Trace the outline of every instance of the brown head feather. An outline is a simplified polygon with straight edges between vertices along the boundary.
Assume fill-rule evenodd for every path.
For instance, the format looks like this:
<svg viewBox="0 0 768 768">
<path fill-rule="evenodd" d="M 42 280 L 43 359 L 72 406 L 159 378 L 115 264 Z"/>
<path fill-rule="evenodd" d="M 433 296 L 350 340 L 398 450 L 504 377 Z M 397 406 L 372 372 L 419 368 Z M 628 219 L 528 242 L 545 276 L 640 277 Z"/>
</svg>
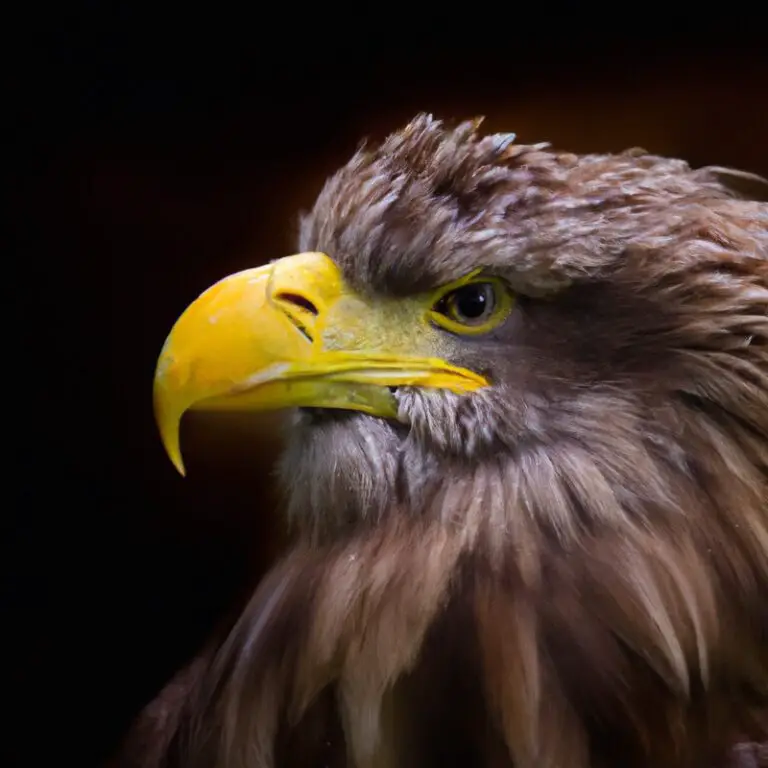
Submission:
<svg viewBox="0 0 768 768">
<path fill-rule="evenodd" d="M 495 386 L 466 397 L 414 391 L 399 392 L 401 425 L 349 414 L 318 422 L 297 415 L 282 462 L 290 513 L 302 541 L 266 581 L 216 655 L 198 696 L 189 700 L 195 715 L 178 734 L 185 767 L 342 766 L 370 767 L 474 765 L 525 768 L 673 768 L 721 765 L 729 744 L 740 737 L 768 738 L 768 205 L 739 199 L 722 182 L 721 173 L 642 153 L 581 156 L 513 143 L 509 135 L 480 137 L 473 122 L 451 130 L 424 115 L 375 149 L 362 149 L 324 188 L 302 227 L 300 248 L 329 252 L 355 286 L 371 294 L 401 295 L 434 287 L 481 266 L 507 280 L 519 294 L 518 306 L 501 331 L 456 349 L 456 362 L 489 374 Z"/>
</svg>

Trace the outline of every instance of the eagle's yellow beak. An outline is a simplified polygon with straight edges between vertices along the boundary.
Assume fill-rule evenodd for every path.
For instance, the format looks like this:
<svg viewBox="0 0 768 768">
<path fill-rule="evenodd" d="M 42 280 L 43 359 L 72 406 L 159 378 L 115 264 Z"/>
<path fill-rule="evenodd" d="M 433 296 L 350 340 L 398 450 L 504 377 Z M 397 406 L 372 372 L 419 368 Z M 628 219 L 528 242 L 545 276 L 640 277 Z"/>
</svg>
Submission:
<svg viewBox="0 0 768 768">
<path fill-rule="evenodd" d="M 190 408 L 209 409 L 273 410 L 301 406 L 358 410 L 386 418 L 397 418 L 397 408 L 391 387 L 412 386 L 447 389 L 461 394 L 487 385 L 481 375 L 453 366 L 434 354 L 440 352 L 439 337 L 426 321 L 428 307 L 420 300 L 370 299 L 350 292 L 334 262 L 323 253 L 304 253 L 276 261 L 264 267 L 239 272 L 216 283 L 191 304 L 175 324 L 159 356 L 154 382 L 154 410 L 163 443 L 176 468 L 184 475 L 179 443 L 180 417 Z"/>
</svg>

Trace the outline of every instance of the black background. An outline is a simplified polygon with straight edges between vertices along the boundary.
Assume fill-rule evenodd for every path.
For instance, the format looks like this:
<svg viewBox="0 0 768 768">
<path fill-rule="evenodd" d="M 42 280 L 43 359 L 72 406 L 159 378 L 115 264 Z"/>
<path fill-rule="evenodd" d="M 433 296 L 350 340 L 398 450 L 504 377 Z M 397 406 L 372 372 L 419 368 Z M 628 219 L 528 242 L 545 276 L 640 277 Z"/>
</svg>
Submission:
<svg viewBox="0 0 768 768">
<path fill-rule="evenodd" d="M 617 150 L 634 145 L 701 164 L 731 165 L 767 175 L 768 61 L 745 8 L 718 7 L 708 16 L 616 4 L 604 7 L 425 5 L 423 22 L 415 22 L 416 6 L 257 6 L 228 12 L 224 7 L 92 5 L 57 10 L 29 8 L 25 25 L 7 25 L 5 123 L 13 135 L 6 144 L 12 228 L 3 284 L 8 309 L 3 337 L 5 467 L 2 606 L 3 692 L 10 705 L 0 741 L 8 765 L 41 765 L 46 758 L 97 766 L 111 752 L 133 716 L 196 650 L 217 621 L 262 573 L 281 543 L 268 467 L 277 448 L 274 419 L 189 419 L 182 432 L 189 479 L 178 477 L 160 447 L 151 414 L 151 382 L 155 357 L 173 321 L 199 292 L 224 274 L 293 252 L 297 212 L 311 204 L 326 175 L 347 159 L 363 136 L 382 137 L 422 109 L 450 119 L 486 114 L 489 129 L 515 130 L 522 142 L 546 141 L 577 151 Z"/>
</svg>

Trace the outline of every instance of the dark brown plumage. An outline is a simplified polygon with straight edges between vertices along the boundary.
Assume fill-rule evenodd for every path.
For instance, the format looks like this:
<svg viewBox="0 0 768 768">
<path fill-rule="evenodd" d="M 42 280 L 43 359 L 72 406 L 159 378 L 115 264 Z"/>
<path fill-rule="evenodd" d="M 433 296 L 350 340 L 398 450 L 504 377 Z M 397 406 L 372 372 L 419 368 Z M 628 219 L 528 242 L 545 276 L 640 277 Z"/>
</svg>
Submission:
<svg viewBox="0 0 768 768">
<path fill-rule="evenodd" d="M 280 465 L 298 543 L 266 579 L 228 636 L 189 675 L 182 702 L 167 711 L 152 737 L 157 760 L 184 768 L 514 766 L 518 768 L 716 768 L 738 758 L 742 765 L 768 765 L 767 748 L 728 752 L 737 741 L 768 741 L 768 204 L 740 199 L 729 190 L 727 173 L 633 151 L 618 155 L 581 156 L 513 143 L 511 136 L 479 136 L 475 122 L 450 130 L 422 115 L 375 150 L 362 150 L 328 182 L 302 226 L 300 250 L 323 250 L 338 263 L 347 280 L 365 295 L 395 298 L 438 287 L 477 268 L 504 279 L 519 297 L 507 321 L 489 335 L 445 340 L 449 361 L 486 375 L 494 385 L 468 395 L 402 388 L 396 423 L 359 413 L 296 413 Z"/>
</svg>

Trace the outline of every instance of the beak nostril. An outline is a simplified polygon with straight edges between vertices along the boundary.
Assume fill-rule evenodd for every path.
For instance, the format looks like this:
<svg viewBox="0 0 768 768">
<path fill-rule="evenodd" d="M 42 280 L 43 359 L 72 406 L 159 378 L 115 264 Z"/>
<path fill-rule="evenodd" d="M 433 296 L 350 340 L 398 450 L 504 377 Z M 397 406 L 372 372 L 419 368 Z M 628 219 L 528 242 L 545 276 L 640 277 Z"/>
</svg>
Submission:
<svg viewBox="0 0 768 768">
<path fill-rule="evenodd" d="M 309 312 L 314 315 L 318 315 L 318 309 L 311 301 L 302 295 L 290 292 L 286 292 L 280 291 L 275 296 L 276 299 L 296 306 Z"/>
<path fill-rule="evenodd" d="M 309 327 L 313 325 L 313 320 L 307 317 L 307 313 L 315 318 L 318 314 L 318 309 L 312 302 L 301 295 L 296 293 L 285 291 L 279 291 L 274 296 L 277 305 L 296 328 L 308 341 L 313 342 L 313 335 Z"/>
</svg>

